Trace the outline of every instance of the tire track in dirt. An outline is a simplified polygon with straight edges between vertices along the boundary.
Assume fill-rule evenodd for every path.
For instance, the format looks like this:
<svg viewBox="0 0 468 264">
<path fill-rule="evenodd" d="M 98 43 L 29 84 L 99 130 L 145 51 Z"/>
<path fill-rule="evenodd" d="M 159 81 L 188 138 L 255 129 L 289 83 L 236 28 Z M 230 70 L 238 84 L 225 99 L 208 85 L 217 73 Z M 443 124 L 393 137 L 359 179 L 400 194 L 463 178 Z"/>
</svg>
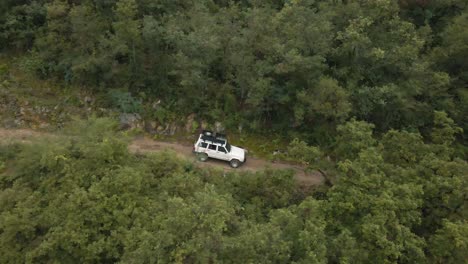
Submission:
<svg viewBox="0 0 468 264">
<path fill-rule="evenodd" d="M 295 173 L 296 180 L 302 185 L 310 186 L 313 185 L 319 185 L 323 183 L 324 179 L 321 173 L 317 171 L 313 171 L 309 172 L 305 170 L 305 167 L 283 163 L 274 162 L 247 156 L 247 162 L 237 169 L 230 167 L 228 162 L 212 159 L 210 159 L 206 162 L 197 162 L 195 156 L 192 152 L 192 147 L 194 146 L 175 143 L 157 141 L 147 138 L 140 138 L 133 140 L 129 147 L 132 152 L 139 153 L 155 152 L 159 151 L 168 150 L 174 151 L 179 157 L 186 158 L 196 161 L 199 166 L 205 167 L 216 167 L 221 168 L 225 171 L 234 171 L 238 170 L 243 171 L 261 171 L 268 168 L 273 169 L 292 169 Z"/>
</svg>

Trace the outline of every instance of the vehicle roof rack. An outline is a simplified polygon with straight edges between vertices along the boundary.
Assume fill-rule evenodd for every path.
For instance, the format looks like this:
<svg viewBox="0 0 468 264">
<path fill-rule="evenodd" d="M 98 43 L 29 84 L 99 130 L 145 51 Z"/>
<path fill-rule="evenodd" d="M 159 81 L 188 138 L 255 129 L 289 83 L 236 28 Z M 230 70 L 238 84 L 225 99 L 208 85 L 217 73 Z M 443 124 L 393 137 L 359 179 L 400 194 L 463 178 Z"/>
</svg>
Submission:
<svg viewBox="0 0 468 264">
<path fill-rule="evenodd" d="M 223 145 L 227 143 L 226 135 L 224 134 L 218 133 L 214 133 L 211 131 L 207 130 L 203 130 L 202 133 L 201 139 L 205 141 L 209 141 L 215 143 L 217 143 Z"/>
<path fill-rule="evenodd" d="M 221 133 L 215 133 L 215 137 L 218 138 L 226 139 L 226 135 Z"/>
</svg>

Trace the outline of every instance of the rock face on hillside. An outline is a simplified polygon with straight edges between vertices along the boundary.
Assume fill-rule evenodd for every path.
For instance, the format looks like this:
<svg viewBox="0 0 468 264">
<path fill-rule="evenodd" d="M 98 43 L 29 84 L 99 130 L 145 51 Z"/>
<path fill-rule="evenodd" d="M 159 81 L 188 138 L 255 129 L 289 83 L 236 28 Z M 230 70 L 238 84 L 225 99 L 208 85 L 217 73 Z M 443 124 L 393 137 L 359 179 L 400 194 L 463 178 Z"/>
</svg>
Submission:
<svg viewBox="0 0 468 264">
<path fill-rule="evenodd" d="M 196 116 L 194 112 L 187 117 L 185 127 L 185 131 L 189 133 L 192 132 L 198 128 L 198 122 L 196 122 Z"/>
<path fill-rule="evenodd" d="M 0 96 L 0 126 L 7 128 L 29 127 L 36 128 L 45 128 L 52 124 L 58 127 L 63 126 L 64 122 L 70 119 L 69 114 L 59 105 L 51 106 L 53 105 L 32 105 L 28 100 L 21 100 L 13 96 L 3 92 Z"/>
<path fill-rule="evenodd" d="M 18 84 L 5 79 L 2 82 L 0 79 L 0 126 L 7 128 L 30 127 L 42 127 L 46 120 L 53 111 L 54 109 L 30 103 L 27 99 L 23 98 L 24 88 L 17 88 Z M 56 116 L 60 114 L 58 110 Z"/>
<path fill-rule="evenodd" d="M 124 130 L 140 128 L 142 128 L 142 120 L 141 116 L 137 113 L 121 113 L 119 117 L 120 124 L 120 128 Z"/>
<path fill-rule="evenodd" d="M 10 96 L 6 91 L 0 91 L 0 118 L 2 126 L 8 128 L 15 128 L 21 125 L 20 111 L 20 107 L 18 100 L 14 97 Z"/>
<path fill-rule="evenodd" d="M 215 131 L 218 132 L 225 132 L 225 128 L 223 124 L 221 122 L 217 121 L 216 123 L 215 121 Z"/>
<path fill-rule="evenodd" d="M 54 127 L 58 128 L 63 127 L 66 122 L 70 121 L 74 117 L 84 118 L 91 115 L 100 116 L 116 116 L 115 112 L 111 109 L 99 108 L 95 106 L 95 99 L 88 95 L 83 95 L 78 93 L 71 95 L 66 93 L 65 95 L 55 91 L 51 88 L 38 86 L 34 87 L 27 86 L 16 79 L 8 77 L 5 81 L 0 78 L 0 127 L 9 128 L 43 128 Z"/>
<path fill-rule="evenodd" d="M 128 130 L 141 129 L 148 133 L 161 135 L 172 136 L 178 133 L 185 134 L 196 134 L 202 129 L 210 129 L 219 132 L 224 132 L 225 128 L 223 123 L 219 121 L 213 123 L 209 123 L 205 120 L 201 119 L 194 113 L 190 114 L 184 118 L 169 121 L 161 122 L 153 118 L 149 118 L 142 114 L 136 113 L 118 113 L 115 109 L 107 108 L 100 108 L 93 97 L 87 94 L 77 94 L 64 96 L 53 92 L 45 88 L 33 88 L 21 87 L 19 90 L 14 88 L 21 85 L 16 83 L 12 84 L 8 84 L 8 88 L 4 88 L 4 83 L 0 82 L 0 127 L 7 128 L 37 128 L 41 129 L 62 127 L 66 123 L 74 117 L 85 118 L 94 115 L 100 117 L 105 116 L 117 119 L 122 130 Z M 157 106 L 159 102 L 153 105 Z"/>
</svg>

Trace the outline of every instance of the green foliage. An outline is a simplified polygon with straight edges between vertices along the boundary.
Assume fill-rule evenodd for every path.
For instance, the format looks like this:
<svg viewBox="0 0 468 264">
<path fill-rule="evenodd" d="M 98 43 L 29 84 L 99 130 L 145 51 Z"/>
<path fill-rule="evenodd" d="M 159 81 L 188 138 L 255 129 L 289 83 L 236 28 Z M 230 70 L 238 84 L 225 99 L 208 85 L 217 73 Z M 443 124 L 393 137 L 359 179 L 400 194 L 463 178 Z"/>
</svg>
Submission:
<svg viewBox="0 0 468 264">
<path fill-rule="evenodd" d="M 424 240 L 412 232 L 412 227 L 420 222 L 420 213 L 418 209 L 422 203 L 422 188 L 416 184 L 410 183 L 400 184 L 392 180 L 393 174 L 386 174 L 384 159 L 376 148 L 370 147 L 361 151 L 358 157 L 353 161 L 346 160 L 338 165 L 343 173 L 336 185 L 329 192 L 331 206 L 329 210 L 334 222 L 332 226 L 341 232 L 348 230 L 356 237 L 356 247 L 369 249 L 364 258 L 379 262 L 389 261 L 394 262 L 402 258 L 407 262 L 420 262 L 425 258 L 423 250 Z"/>
<path fill-rule="evenodd" d="M 459 263 L 466 259 L 466 220 L 467 164 L 455 150 L 465 148 L 468 128 L 468 64 L 467 3 L 462 0 L 421 1 L 414 0 L 344 1 L 151 1 L 147 0 L 51 1 L 0 1 L 0 51 L 19 56 L 17 65 L 23 72 L 61 81 L 74 87 L 106 94 L 113 107 L 124 113 L 139 113 L 162 124 L 192 114 L 207 122 L 223 121 L 226 128 L 294 137 L 284 158 L 335 173 L 334 186 L 323 192 L 319 201 L 304 197 L 297 189 L 292 172 L 278 171 L 231 173 L 199 169 L 193 164 L 178 160 L 170 153 L 136 156 L 128 152 L 126 139 L 115 132 L 117 124 L 113 120 L 92 118 L 84 122 L 76 122 L 65 130 L 67 137 L 38 141 L 28 146 L 0 146 L 0 263 L 53 262 L 62 263 L 145 262 L 209 263 L 213 262 L 378 263 Z M 270 154 L 271 144 L 255 141 L 254 153 Z M 13 72 L 8 64 L 0 73 L 5 76 Z M 328 153 L 337 164 L 322 162 Z M 158 100 L 157 107 L 143 104 Z M 124 93 L 115 87 L 126 87 Z M 192 123 L 192 130 L 201 124 Z"/>
<path fill-rule="evenodd" d="M 293 162 L 302 163 L 305 165 L 310 165 L 318 162 L 318 161 L 323 155 L 319 148 L 307 145 L 307 143 L 296 138 L 295 138 L 288 146 L 285 154 L 279 154 L 282 158 Z"/>
<path fill-rule="evenodd" d="M 158 261 L 173 262 L 195 262 L 218 261 L 224 258 L 236 261 L 236 252 L 241 252 L 246 246 L 241 237 L 255 224 L 263 229 L 253 236 L 264 239 L 265 244 L 260 246 L 250 239 L 250 251 L 242 255 L 247 259 L 261 260 L 271 247 L 276 248 L 269 240 L 272 234 L 285 252 L 289 251 L 288 247 L 292 242 L 282 237 L 282 232 L 289 233 L 289 229 L 283 230 L 279 216 L 271 216 L 275 230 L 268 229 L 269 213 L 275 208 L 283 208 L 291 204 L 294 193 L 293 174 L 276 171 L 254 174 L 234 175 L 228 178 L 221 178 L 214 172 L 204 172 L 177 159 L 171 153 L 160 153 L 138 158 L 128 153 L 125 141 L 115 132 L 116 124 L 109 119 L 92 119 L 85 121 L 78 121 L 66 129 L 67 138 L 55 137 L 48 141 L 44 140 L 23 147 L 16 156 L 11 168 L 1 174 L 0 205 L 0 262 L 106 262 L 125 261 L 152 262 Z M 269 258 L 287 260 L 289 254 L 279 254 L 272 252 Z M 11 158 L 12 149 L 2 147 L 2 157 Z M 260 223 L 256 224 L 251 214 L 258 215 Z"/>
<path fill-rule="evenodd" d="M 267 170 L 263 172 L 253 173 L 244 175 L 242 174 L 231 175 L 224 181 L 228 192 L 232 194 L 235 199 L 239 201 L 241 205 L 246 217 L 261 220 L 265 218 L 270 210 L 285 207 L 290 205 L 295 197 L 295 184 L 292 171 L 284 171 Z"/>
<path fill-rule="evenodd" d="M 351 105 L 349 104 L 347 92 L 340 86 L 336 80 L 325 78 L 321 78 L 315 89 L 307 92 L 300 92 L 298 95 L 298 101 L 305 104 L 305 109 L 299 108 L 295 108 L 299 111 L 306 111 L 306 113 L 296 113 L 296 117 L 304 115 L 320 115 L 327 119 L 338 120 L 346 118 L 351 109 Z"/>
<path fill-rule="evenodd" d="M 389 130 L 383 137 L 381 142 L 383 146 L 384 150 L 384 157 L 387 162 L 397 165 L 405 167 L 414 165 L 414 163 L 420 162 L 428 152 L 428 147 L 424 144 L 423 139 L 420 134 L 416 133 L 410 133 L 405 131 L 401 131 Z"/>
<path fill-rule="evenodd" d="M 445 144 L 449 145 L 453 143 L 456 135 L 463 132 L 463 129 L 457 126 L 451 118 L 449 118 L 445 112 L 435 111 L 434 114 L 434 127 L 431 136 L 433 142 L 437 144 Z"/>
<path fill-rule="evenodd" d="M 370 124 L 363 121 L 358 121 L 354 119 L 348 122 L 343 125 L 338 126 L 337 130 L 338 134 L 336 140 L 336 144 L 335 151 L 338 157 L 345 159 L 353 159 L 357 157 L 361 151 L 370 147 L 374 146 L 376 142 L 372 135 L 374 126 L 373 124 Z"/>
<path fill-rule="evenodd" d="M 468 223 L 464 221 L 451 222 L 446 220 L 443 224 L 443 228 L 439 229 L 430 241 L 432 250 L 430 251 L 434 255 L 436 263 L 460 263 L 465 261 L 468 248 Z"/>
<path fill-rule="evenodd" d="M 156 119 L 159 123 L 164 124 L 174 120 L 175 114 L 169 110 L 163 107 L 158 107 L 158 108 L 152 111 L 151 116 Z"/>
<path fill-rule="evenodd" d="M 0 76 L 2 79 L 5 78 L 9 71 L 8 66 L 9 65 L 4 64 L 0 64 Z"/>
<path fill-rule="evenodd" d="M 5 161 L 8 160 L 14 159 L 18 153 L 21 149 L 21 147 L 19 144 L 15 143 L 3 143 L 1 144 L 0 145 L 0 159 Z"/>
<path fill-rule="evenodd" d="M 247 130 L 258 132 L 267 128 L 279 133 L 292 128 L 298 131 L 307 131 L 308 141 L 328 147 L 334 140 L 337 125 L 342 125 L 350 115 L 375 125 L 376 132 L 383 133 L 391 129 L 428 130 L 432 124 L 432 111 L 445 111 L 464 131 L 468 131 L 465 60 L 467 53 L 464 27 L 467 16 L 467 5 L 461 0 L 427 1 L 289 1 L 262 1 L 251 3 L 244 1 L 214 1 L 178 4 L 143 0 L 82 1 L 74 2 L 56 0 L 52 1 L 8 1 L 0 7 L 0 38 L 6 50 L 11 50 L 15 45 L 20 50 L 29 52 L 21 62 L 21 67 L 44 78 L 53 78 L 101 92 L 125 86 L 132 95 L 144 93 L 150 100 L 162 100 L 157 118 L 161 122 L 180 118 L 192 113 L 209 122 L 224 120 L 228 129 L 236 129 L 240 124 Z M 124 111 L 143 111 L 144 116 L 153 116 L 154 108 L 141 109 L 138 105 L 126 102 L 119 106 Z"/>
<path fill-rule="evenodd" d="M 117 108 L 120 112 L 125 113 L 140 113 L 142 110 L 142 104 L 141 100 L 137 99 L 130 94 L 129 92 L 125 92 L 117 90 L 113 90 L 109 92 L 109 96 L 111 100 L 113 106 Z"/>
<path fill-rule="evenodd" d="M 44 77 L 47 76 L 48 72 L 47 68 L 46 64 L 38 52 L 34 51 L 32 51 L 26 55 L 21 58 L 18 62 L 18 67 L 24 72 L 34 76 L 35 75 L 40 77 Z"/>
<path fill-rule="evenodd" d="M 466 258 L 466 208 L 467 163 L 439 153 L 439 144 L 426 144 L 418 133 L 390 130 L 380 141 L 372 136 L 372 125 L 354 119 L 339 128 L 340 140 L 337 146 L 346 158 L 340 157 L 334 173 L 338 174 L 331 188 L 324 190 L 320 201 L 298 189 L 292 171 L 267 170 L 262 172 L 230 172 L 198 168 L 194 163 L 177 159 L 174 152 L 161 152 L 148 155 L 134 155 L 129 153 L 126 139 L 116 132 L 117 124 L 109 119 L 92 118 L 86 121 L 77 121 L 64 130 L 66 136 L 39 140 L 31 144 L 4 146 L 0 148 L 0 160 L 7 168 L 0 171 L 0 262 L 7 262 L 179 262 L 276 262 L 321 263 L 355 261 L 362 263 L 387 262 L 419 263 L 424 262 L 440 262 L 457 263 Z M 322 155 L 319 149 L 295 139 L 289 146 L 289 153 L 297 160 L 312 161 Z M 329 163 L 323 170 L 333 169 Z"/>
<path fill-rule="evenodd" d="M 44 5 L 45 1 L 14 1 L 6 0 L 5 3 L 0 4 L 0 50 L 5 48 L 28 49 L 32 47 L 37 30 L 46 22 L 46 12 Z"/>
</svg>

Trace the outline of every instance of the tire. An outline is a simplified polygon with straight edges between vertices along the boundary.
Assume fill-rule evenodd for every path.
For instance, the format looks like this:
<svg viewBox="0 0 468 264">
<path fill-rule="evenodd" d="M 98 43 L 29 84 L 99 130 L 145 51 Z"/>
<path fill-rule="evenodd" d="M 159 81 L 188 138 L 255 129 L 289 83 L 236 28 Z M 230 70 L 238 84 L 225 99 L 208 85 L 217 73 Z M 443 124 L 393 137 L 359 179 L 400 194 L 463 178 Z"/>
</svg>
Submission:
<svg viewBox="0 0 468 264">
<path fill-rule="evenodd" d="M 236 159 L 232 159 L 230 162 L 230 166 L 233 168 L 238 168 L 240 165 L 241 164 L 239 160 Z"/>
<path fill-rule="evenodd" d="M 198 153 L 197 156 L 199 161 L 204 162 L 208 160 L 208 155 L 205 153 Z"/>
</svg>

